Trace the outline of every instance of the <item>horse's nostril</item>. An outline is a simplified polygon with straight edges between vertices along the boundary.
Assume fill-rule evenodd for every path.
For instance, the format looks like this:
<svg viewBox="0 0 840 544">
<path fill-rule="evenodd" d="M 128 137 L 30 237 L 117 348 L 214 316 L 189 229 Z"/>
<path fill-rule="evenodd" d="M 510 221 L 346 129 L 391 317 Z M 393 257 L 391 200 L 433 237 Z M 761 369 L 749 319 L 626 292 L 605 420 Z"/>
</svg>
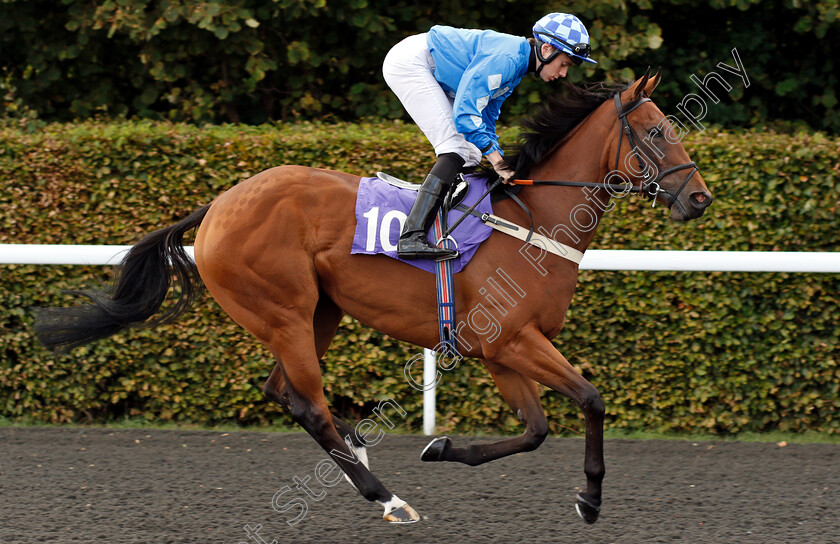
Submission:
<svg viewBox="0 0 840 544">
<path fill-rule="evenodd" d="M 697 208 L 704 208 L 710 205 L 712 200 L 712 196 L 708 193 L 702 191 L 700 192 L 696 192 L 691 194 L 690 199 L 692 205 Z"/>
</svg>

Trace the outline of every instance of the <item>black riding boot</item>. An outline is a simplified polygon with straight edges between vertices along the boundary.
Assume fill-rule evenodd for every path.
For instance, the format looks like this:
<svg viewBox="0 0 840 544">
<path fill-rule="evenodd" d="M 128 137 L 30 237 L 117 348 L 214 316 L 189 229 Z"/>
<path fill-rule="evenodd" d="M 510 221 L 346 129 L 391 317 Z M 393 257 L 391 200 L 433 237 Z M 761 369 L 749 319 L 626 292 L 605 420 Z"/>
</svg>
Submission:
<svg viewBox="0 0 840 544">
<path fill-rule="evenodd" d="M 464 160 L 455 153 L 447 153 L 439 156 L 435 165 L 427 176 L 418 193 L 417 198 L 409 214 L 398 243 L 398 256 L 404 259 L 431 258 L 440 260 L 455 257 L 458 253 L 452 250 L 436 247 L 428 242 L 426 238 L 426 233 L 433 222 L 442 202 L 442 198 L 453 181 L 459 170 L 464 165 Z"/>
<path fill-rule="evenodd" d="M 442 197 L 451 184 L 429 173 L 418 192 L 417 198 L 408 216 L 405 226 L 398 242 L 398 256 L 405 259 L 433 258 L 437 259 L 453 257 L 458 253 L 452 250 L 433 246 L 426 238 L 426 233 L 433 222 L 442 202 Z"/>
</svg>

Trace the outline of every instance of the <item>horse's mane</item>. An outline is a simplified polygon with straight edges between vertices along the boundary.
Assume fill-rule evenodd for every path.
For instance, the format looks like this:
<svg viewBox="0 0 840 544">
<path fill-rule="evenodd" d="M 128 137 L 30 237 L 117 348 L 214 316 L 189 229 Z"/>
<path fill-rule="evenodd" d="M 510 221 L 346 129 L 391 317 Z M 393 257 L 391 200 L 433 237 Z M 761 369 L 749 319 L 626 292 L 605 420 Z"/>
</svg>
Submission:
<svg viewBox="0 0 840 544">
<path fill-rule="evenodd" d="M 580 87 L 569 83 L 565 84 L 563 92 L 550 96 L 544 104 L 539 107 L 533 116 L 524 119 L 522 123 L 523 129 L 513 153 L 506 156 L 505 161 L 509 168 L 516 172 L 516 177 L 520 179 L 527 178 L 532 167 L 540 162 L 544 157 L 551 150 L 601 104 L 612 97 L 617 93 L 627 89 L 630 85 L 623 83 L 612 83 L 603 82 Z"/>
</svg>

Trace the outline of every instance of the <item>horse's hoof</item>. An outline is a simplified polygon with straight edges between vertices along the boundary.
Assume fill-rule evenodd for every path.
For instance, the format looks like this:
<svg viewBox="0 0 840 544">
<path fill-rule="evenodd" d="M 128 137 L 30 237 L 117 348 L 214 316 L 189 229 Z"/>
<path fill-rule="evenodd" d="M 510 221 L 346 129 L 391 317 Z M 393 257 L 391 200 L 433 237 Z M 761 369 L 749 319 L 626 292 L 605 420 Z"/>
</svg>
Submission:
<svg viewBox="0 0 840 544">
<path fill-rule="evenodd" d="M 405 504 L 398 508 L 383 516 L 386 521 L 396 524 L 406 524 L 415 523 L 420 520 L 420 518 L 416 511 L 408 504 Z"/>
<path fill-rule="evenodd" d="M 447 437 L 439 437 L 434 439 L 426 446 L 421 454 L 421 460 L 427 462 L 442 461 L 445 453 L 451 446 L 451 440 Z"/>
<path fill-rule="evenodd" d="M 588 524 L 592 524 L 596 522 L 599 516 L 600 510 L 600 506 L 596 506 L 590 503 L 579 494 L 577 494 L 576 499 L 575 508 L 579 516 Z"/>
</svg>

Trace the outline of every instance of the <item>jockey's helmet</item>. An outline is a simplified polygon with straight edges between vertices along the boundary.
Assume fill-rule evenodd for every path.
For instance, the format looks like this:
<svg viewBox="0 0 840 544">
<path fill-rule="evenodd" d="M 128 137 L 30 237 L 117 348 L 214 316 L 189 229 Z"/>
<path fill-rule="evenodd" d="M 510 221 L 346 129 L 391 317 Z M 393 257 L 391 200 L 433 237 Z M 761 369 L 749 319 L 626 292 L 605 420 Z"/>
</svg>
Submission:
<svg viewBox="0 0 840 544">
<path fill-rule="evenodd" d="M 537 53 L 540 59 L 544 64 L 548 64 L 561 52 L 568 54 L 575 64 L 579 65 L 583 62 L 598 64 L 595 60 L 589 58 L 591 51 L 589 34 L 583 23 L 574 15 L 562 13 L 550 13 L 538 20 L 533 28 L 533 35 L 538 41 L 552 45 L 557 51 L 545 59 L 540 51 L 541 48 L 537 47 Z"/>
</svg>

